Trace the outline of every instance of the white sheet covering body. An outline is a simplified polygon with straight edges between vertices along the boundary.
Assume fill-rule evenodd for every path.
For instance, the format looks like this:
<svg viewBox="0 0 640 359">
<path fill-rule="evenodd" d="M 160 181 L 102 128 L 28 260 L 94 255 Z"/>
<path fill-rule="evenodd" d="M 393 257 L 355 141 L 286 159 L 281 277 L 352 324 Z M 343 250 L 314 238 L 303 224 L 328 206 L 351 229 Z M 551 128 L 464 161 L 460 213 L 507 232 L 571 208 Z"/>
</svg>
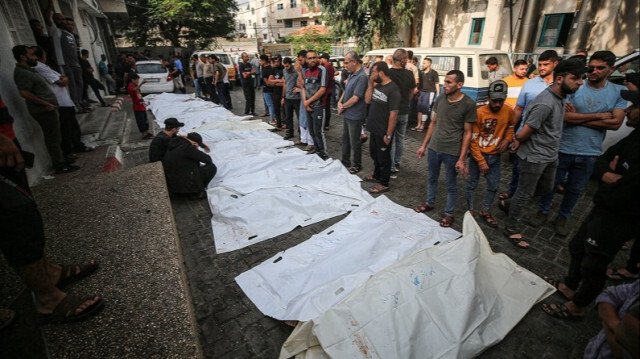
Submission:
<svg viewBox="0 0 640 359">
<path fill-rule="evenodd" d="M 283 140 L 281 136 L 264 130 L 274 128 L 261 121 L 235 115 L 218 105 L 189 96 L 189 95 L 162 94 L 145 96 L 159 126 L 164 126 L 163 121 L 172 116 L 185 123 L 180 135 L 196 130 L 211 149 L 210 155 L 218 170 L 216 176 L 207 186 L 208 199 L 213 214 L 211 221 L 217 253 L 232 251 L 288 232 L 298 226 L 306 226 L 350 211 L 371 201 L 372 197 L 361 188 L 359 177 L 351 175 L 339 162 L 326 161 L 293 147 L 293 142 Z"/>
<path fill-rule="evenodd" d="M 438 243 L 450 242 L 461 235 L 451 228 L 443 228 L 435 221 L 410 209 L 397 205 L 384 196 L 380 196 L 365 206 L 354 211 L 343 220 L 304 242 L 274 256 L 268 260 L 236 277 L 236 281 L 244 292 L 264 314 L 282 320 L 309 320 L 315 318 L 347 296 L 366 281 L 372 275 L 386 267 L 418 251 Z"/>
<path fill-rule="evenodd" d="M 382 358 L 386 359 L 429 358 L 472 358 L 502 339 L 520 321 L 533 305 L 551 294 L 556 290 L 542 279 L 518 265 L 505 255 L 492 252 L 486 238 L 472 217 L 466 213 L 463 227 L 464 237 L 458 240 L 421 251 L 379 272 L 341 302 L 311 321 L 299 324 L 283 346 L 280 358 L 292 357 L 312 359 L 321 358 Z"/>
</svg>

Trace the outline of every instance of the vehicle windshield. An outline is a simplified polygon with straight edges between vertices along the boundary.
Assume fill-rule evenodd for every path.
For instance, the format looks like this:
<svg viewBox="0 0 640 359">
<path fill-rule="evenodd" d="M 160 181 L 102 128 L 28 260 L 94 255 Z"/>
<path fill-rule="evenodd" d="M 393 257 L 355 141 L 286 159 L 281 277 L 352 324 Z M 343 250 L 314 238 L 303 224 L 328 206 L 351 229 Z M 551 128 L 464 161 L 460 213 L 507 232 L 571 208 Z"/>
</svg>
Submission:
<svg viewBox="0 0 640 359">
<path fill-rule="evenodd" d="M 333 58 L 329 60 L 331 64 L 336 70 L 340 70 L 343 68 L 343 64 L 344 58 Z"/>
<path fill-rule="evenodd" d="M 148 63 L 144 64 L 137 64 L 136 67 L 137 73 L 142 74 L 151 74 L 166 73 L 167 71 L 161 64 L 157 63 Z"/>
<path fill-rule="evenodd" d="M 491 57 L 495 57 L 498 61 L 499 67 L 506 69 L 509 74 L 511 74 L 513 67 L 507 54 L 483 54 L 479 56 L 481 71 L 481 75 L 482 79 L 488 79 L 489 75 L 489 71 L 485 63 L 487 59 Z"/>
<path fill-rule="evenodd" d="M 232 65 L 231 58 L 226 54 L 216 54 L 216 55 L 220 60 L 221 63 L 225 65 L 230 66 Z"/>
</svg>

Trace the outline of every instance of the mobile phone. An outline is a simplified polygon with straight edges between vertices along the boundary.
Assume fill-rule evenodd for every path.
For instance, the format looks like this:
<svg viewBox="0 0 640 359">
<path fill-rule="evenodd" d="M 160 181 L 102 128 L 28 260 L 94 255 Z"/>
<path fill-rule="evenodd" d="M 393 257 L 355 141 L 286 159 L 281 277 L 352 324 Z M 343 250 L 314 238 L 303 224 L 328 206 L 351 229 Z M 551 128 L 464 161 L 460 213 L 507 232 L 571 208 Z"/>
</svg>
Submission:
<svg viewBox="0 0 640 359">
<path fill-rule="evenodd" d="M 34 164 L 35 156 L 33 153 L 25 151 L 21 151 L 21 154 L 24 160 L 24 164 L 26 168 L 32 168 Z"/>
</svg>

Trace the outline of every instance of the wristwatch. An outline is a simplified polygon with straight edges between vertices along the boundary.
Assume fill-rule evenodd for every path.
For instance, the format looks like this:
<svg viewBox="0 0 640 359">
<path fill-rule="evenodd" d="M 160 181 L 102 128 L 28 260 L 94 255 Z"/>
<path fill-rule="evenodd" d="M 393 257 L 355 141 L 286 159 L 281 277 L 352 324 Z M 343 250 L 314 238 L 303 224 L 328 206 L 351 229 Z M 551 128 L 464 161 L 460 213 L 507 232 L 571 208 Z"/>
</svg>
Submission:
<svg viewBox="0 0 640 359">
<path fill-rule="evenodd" d="M 393 137 L 389 135 L 385 135 L 385 138 L 389 140 L 393 139 L 391 138 Z"/>
</svg>

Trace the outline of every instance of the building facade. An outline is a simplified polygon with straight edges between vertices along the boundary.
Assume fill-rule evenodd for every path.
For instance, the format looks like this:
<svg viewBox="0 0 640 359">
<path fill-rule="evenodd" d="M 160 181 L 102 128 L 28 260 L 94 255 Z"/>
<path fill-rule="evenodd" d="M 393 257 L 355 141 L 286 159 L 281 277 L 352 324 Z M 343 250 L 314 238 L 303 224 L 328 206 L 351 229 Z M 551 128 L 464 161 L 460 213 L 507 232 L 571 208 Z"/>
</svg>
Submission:
<svg viewBox="0 0 640 359">
<path fill-rule="evenodd" d="M 0 94 L 14 120 L 14 129 L 24 149 L 35 154 L 35 163 L 33 168 L 26 170 L 31 183 L 37 182 L 51 165 L 50 159 L 45 147 L 40 127 L 31 117 L 28 112 L 24 101 L 20 96 L 13 79 L 15 64 L 11 49 L 17 45 L 35 46 L 36 42 L 29 24 L 30 19 L 37 19 L 44 25 L 43 11 L 47 6 L 49 0 L 1 0 L 0 5 Z M 96 70 L 101 55 L 106 54 L 109 60 L 114 59 L 115 51 L 113 44 L 113 35 L 107 17 L 103 11 L 100 2 L 93 0 L 52 0 L 54 11 L 74 19 L 80 40 L 81 48 L 89 50 L 89 61 Z M 125 6 L 118 7 L 119 3 L 125 4 L 123 0 L 103 0 L 113 6 L 109 7 L 112 13 L 126 12 Z"/>
<path fill-rule="evenodd" d="M 271 43 L 280 41 L 293 32 L 309 25 L 318 25 L 322 23 L 320 19 L 321 13 L 319 5 L 316 4 L 313 8 L 309 8 L 307 4 L 302 0 L 249 0 L 247 1 L 238 3 L 238 11 L 235 16 L 236 22 L 236 32 L 239 37 L 256 38 L 265 43 Z"/>
<path fill-rule="evenodd" d="M 579 50 L 609 50 L 620 56 L 630 52 L 639 47 L 640 19 L 640 6 L 637 0 L 567 0 L 563 1 L 551 0 L 424 0 L 415 16 L 413 27 L 415 31 L 404 30 L 400 36 L 406 46 L 435 47 L 463 47 L 474 46 L 496 49 L 517 53 L 539 53 L 548 49 L 554 49 L 560 53 L 571 54 Z"/>
</svg>

